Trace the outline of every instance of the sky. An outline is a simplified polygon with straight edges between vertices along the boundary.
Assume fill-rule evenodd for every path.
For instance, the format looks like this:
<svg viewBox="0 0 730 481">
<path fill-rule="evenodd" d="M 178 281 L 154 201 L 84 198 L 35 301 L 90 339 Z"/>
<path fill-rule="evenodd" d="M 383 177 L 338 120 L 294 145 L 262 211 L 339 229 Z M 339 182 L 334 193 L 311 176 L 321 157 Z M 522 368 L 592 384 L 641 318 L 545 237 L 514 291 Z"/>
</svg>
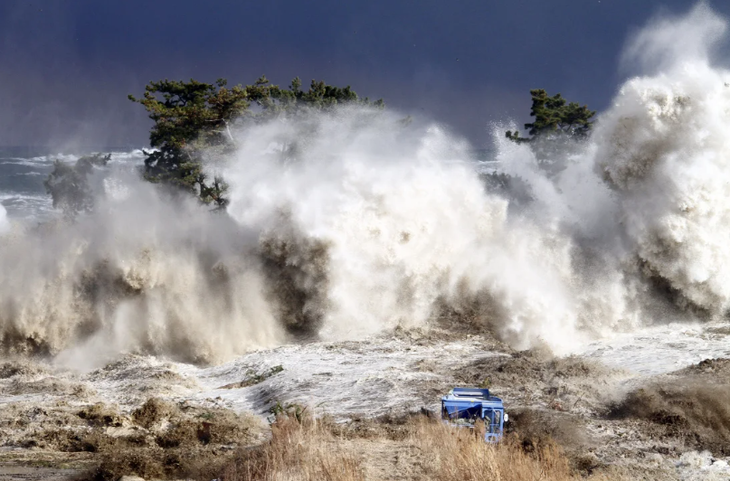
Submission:
<svg viewBox="0 0 730 481">
<path fill-rule="evenodd" d="M 46 145 L 59 150 L 73 146 L 122 147 L 147 146 L 150 123 L 142 107 L 127 100 L 127 94 L 141 94 L 147 82 L 164 78 L 212 81 L 223 76 L 231 83 L 251 83 L 263 73 L 276 84 L 287 85 L 293 77 L 323 80 L 336 85 L 351 85 L 359 95 L 384 99 L 389 108 L 440 122 L 481 149 L 490 143 L 493 122 L 529 122 L 529 88 L 543 88 L 600 111 L 608 106 L 626 72 L 619 68 L 619 57 L 628 37 L 655 15 L 687 12 L 696 2 L 675 0 L 420 0 L 316 1 L 270 0 L 264 2 L 168 0 L 1 0 L 0 5 L 0 146 Z M 730 15 L 730 5 L 710 2 L 720 14 Z"/>
</svg>

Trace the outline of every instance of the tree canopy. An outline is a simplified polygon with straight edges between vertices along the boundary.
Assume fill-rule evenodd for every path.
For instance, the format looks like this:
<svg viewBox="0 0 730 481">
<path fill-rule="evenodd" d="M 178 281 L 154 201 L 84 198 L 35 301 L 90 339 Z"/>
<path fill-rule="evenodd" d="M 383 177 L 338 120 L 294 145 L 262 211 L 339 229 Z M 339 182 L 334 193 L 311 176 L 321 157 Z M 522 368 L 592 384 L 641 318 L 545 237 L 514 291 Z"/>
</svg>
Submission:
<svg viewBox="0 0 730 481">
<path fill-rule="evenodd" d="M 298 77 L 292 80 L 291 85 L 285 89 L 270 83 L 266 77 L 261 77 L 252 85 L 228 87 L 226 80 L 220 79 L 211 84 L 191 80 L 186 81 L 162 80 L 148 83 L 142 99 L 129 95 L 129 99 L 144 106 L 154 123 L 150 133 L 150 144 L 155 150 L 146 153 L 144 172 L 146 179 L 172 186 L 196 194 L 204 203 L 222 207 L 228 203 L 225 194 L 227 187 L 223 179 L 216 177 L 210 180 L 203 170 L 203 155 L 230 153 L 235 147 L 231 126 L 247 120 L 260 121 L 279 115 L 291 115 L 306 109 L 325 110 L 342 103 L 361 103 L 380 107 L 384 105 L 382 99 L 371 103 L 367 98 L 362 99 L 348 86 L 343 88 L 329 85 L 322 81 L 312 81 L 308 90 L 301 90 L 302 82 Z"/>
<path fill-rule="evenodd" d="M 591 131 L 593 124 L 592 119 L 597 112 L 589 110 L 587 106 L 572 102 L 568 103 L 566 99 L 559 93 L 551 97 L 542 89 L 534 89 L 530 91 L 532 99 L 532 106 L 530 114 L 534 118 L 534 122 L 523 125 L 531 137 L 521 137 L 518 131 L 506 131 L 506 137 L 517 142 L 529 142 L 542 137 L 547 137 L 551 135 L 568 136 L 575 138 L 585 138 Z"/>
<path fill-rule="evenodd" d="M 62 210 L 67 217 L 71 218 L 82 212 L 89 212 L 94 206 L 94 197 L 88 177 L 93 171 L 94 167 L 106 166 L 112 155 L 93 154 L 79 158 L 74 164 L 55 159 L 53 170 L 44 182 L 47 193 L 51 195 L 54 207 Z"/>
</svg>

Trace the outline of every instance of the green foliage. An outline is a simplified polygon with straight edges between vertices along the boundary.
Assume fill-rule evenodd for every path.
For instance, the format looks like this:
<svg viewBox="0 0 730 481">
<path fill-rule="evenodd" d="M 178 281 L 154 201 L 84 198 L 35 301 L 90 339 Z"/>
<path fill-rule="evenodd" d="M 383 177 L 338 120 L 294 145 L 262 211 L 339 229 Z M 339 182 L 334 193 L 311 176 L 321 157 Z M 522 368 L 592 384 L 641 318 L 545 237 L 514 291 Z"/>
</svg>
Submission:
<svg viewBox="0 0 730 481">
<path fill-rule="evenodd" d="M 514 176 L 499 172 L 493 172 L 486 174 L 482 174 L 481 177 L 488 191 L 504 196 L 510 200 L 510 207 L 518 207 L 526 205 L 534 200 L 531 187 L 522 177 Z"/>
<path fill-rule="evenodd" d="M 307 409 L 308 408 L 296 403 L 286 404 L 276 401 L 274 405 L 268 411 L 273 415 L 275 420 L 281 417 L 285 417 L 296 420 L 299 423 L 303 422 L 304 418 L 307 413 Z"/>
<path fill-rule="evenodd" d="M 258 384 L 283 371 L 284 369 L 282 365 L 276 365 L 269 369 L 260 373 L 252 370 L 247 371 L 245 379 L 239 382 L 232 383 L 219 387 L 219 389 L 237 389 L 252 386 Z"/>
<path fill-rule="evenodd" d="M 535 118 L 534 122 L 525 124 L 531 138 L 521 137 L 518 131 L 506 131 L 507 138 L 516 142 L 529 142 L 542 137 L 551 136 L 569 136 L 575 138 L 585 138 L 591 131 L 593 124 L 592 119 L 597 112 L 589 110 L 586 105 L 582 106 L 575 102 L 568 103 L 559 93 L 551 97 L 542 89 L 535 89 L 530 91 L 532 99 L 532 106 L 530 115 Z"/>
<path fill-rule="evenodd" d="M 216 177 L 210 180 L 203 170 L 203 164 L 208 159 L 226 155 L 235 149 L 235 141 L 231 130 L 232 126 L 248 121 L 258 122 L 279 115 L 293 115 L 307 109 L 325 110 L 342 103 L 360 103 L 381 107 L 385 104 L 380 100 L 371 103 L 368 99 L 360 99 L 349 86 L 343 88 L 329 85 L 322 81 L 312 81 L 308 90 L 302 90 L 300 78 L 293 79 L 289 88 L 285 89 L 270 83 L 263 75 L 253 85 L 228 87 L 226 80 L 220 79 L 213 84 L 202 83 L 192 79 L 188 82 L 165 80 L 148 83 L 142 98 L 128 97 L 133 101 L 143 105 L 154 123 L 150 133 L 150 145 L 157 150 L 145 153 L 145 178 L 193 193 L 204 203 L 224 207 L 227 202 L 225 195 L 227 187 L 223 179 Z"/>
<path fill-rule="evenodd" d="M 93 154 L 89 156 L 81 157 L 73 164 L 56 159 L 53 170 L 44 182 L 47 193 L 51 195 L 54 207 L 62 210 L 67 217 L 71 218 L 82 212 L 88 212 L 93 208 L 94 200 L 92 189 L 89 183 L 89 177 L 95 166 L 106 166 L 112 155 Z"/>
</svg>

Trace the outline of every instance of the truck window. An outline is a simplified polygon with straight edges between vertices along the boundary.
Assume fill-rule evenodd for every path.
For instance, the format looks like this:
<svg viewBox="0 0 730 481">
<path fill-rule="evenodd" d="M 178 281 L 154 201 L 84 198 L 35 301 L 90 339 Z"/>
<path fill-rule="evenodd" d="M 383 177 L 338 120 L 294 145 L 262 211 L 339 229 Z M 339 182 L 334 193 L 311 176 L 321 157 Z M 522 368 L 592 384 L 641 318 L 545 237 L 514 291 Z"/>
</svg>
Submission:
<svg viewBox="0 0 730 481">
<path fill-rule="evenodd" d="M 447 419 L 453 421 L 460 421 L 473 424 L 479 417 L 481 410 L 479 406 L 456 406 L 448 407 L 442 402 L 442 419 Z"/>
<path fill-rule="evenodd" d="M 491 410 L 491 409 L 484 412 L 484 421 L 487 426 L 487 431 L 490 433 L 500 433 L 500 424 L 502 416 L 502 410 Z"/>
</svg>

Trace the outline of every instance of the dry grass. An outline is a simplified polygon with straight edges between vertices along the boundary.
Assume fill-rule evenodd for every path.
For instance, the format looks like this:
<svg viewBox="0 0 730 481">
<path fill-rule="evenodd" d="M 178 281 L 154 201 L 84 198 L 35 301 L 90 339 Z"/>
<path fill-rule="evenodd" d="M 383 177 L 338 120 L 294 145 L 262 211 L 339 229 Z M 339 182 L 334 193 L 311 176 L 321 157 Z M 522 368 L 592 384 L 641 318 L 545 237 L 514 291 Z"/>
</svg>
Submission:
<svg viewBox="0 0 730 481">
<path fill-rule="evenodd" d="M 226 481 L 247 481 L 251 480 L 272 481 L 336 481 L 357 481 L 365 479 L 361 465 L 361 461 L 341 448 L 327 423 L 320 422 L 308 416 L 281 414 L 272 425 L 272 437 L 267 443 L 254 449 L 240 450 L 236 456 L 222 471 L 220 478 Z"/>
<path fill-rule="evenodd" d="M 533 480 L 552 481 L 581 479 L 573 473 L 567 457 L 563 453 L 560 447 L 551 441 L 531 445 L 530 452 L 526 451 L 517 437 L 509 437 L 503 442 L 497 445 L 487 444 L 471 430 L 452 427 L 439 422 L 422 421 L 413 434 L 413 442 L 422 452 L 429 478 L 441 481 L 462 481 L 490 479 L 504 481 L 526 481 Z"/>
<path fill-rule="evenodd" d="M 500 481 L 569 481 L 585 479 L 571 464 L 561 447 L 549 438 L 526 439 L 513 434 L 497 445 L 487 444 L 471 430 L 447 426 L 440 421 L 421 416 L 411 418 L 406 424 L 408 434 L 397 441 L 389 438 L 387 429 L 381 433 L 384 444 L 399 452 L 400 461 L 391 464 L 385 459 L 370 459 L 374 452 L 363 449 L 376 443 L 379 436 L 362 438 L 355 432 L 351 438 L 346 429 L 328 422 L 283 415 L 272 425 L 272 438 L 264 445 L 254 449 L 240 450 L 235 457 L 221 472 L 219 478 L 225 481 L 262 481 L 365 480 L 367 472 L 373 473 L 372 464 L 378 464 L 390 479 L 431 479 L 441 481 L 495 480 Z M 589 478 L 595 480 L 622 479 L 618 476 L 596 473 Z M 383 450 L 375 450 L 381 456 Z"/>
</svg>

